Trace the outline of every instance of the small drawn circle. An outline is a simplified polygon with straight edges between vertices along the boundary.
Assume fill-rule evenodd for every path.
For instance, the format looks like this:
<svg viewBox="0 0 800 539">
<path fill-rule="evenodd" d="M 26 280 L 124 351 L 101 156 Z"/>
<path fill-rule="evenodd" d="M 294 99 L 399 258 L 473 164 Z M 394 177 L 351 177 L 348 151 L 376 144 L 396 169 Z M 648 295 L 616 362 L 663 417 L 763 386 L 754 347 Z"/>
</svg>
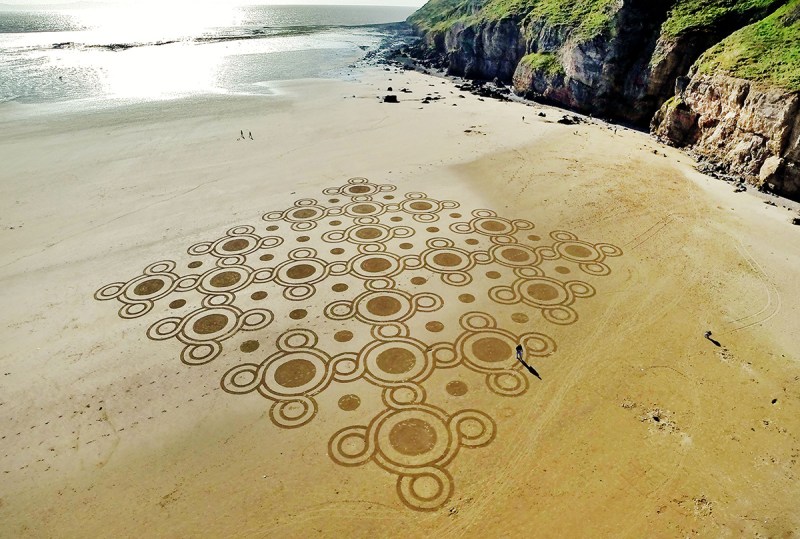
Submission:
<svg viewBox="0 0 800 539">
<path fill-rule="evenodd" d="M 537 235 L 529 235 L 527 238 L 532 241 L 540 241 L 541 239 L 541 237 Z"/>
<path fill-rule="evenodd" d="M 200 261 L 193 261 L 188 264 L 188 267 L 193 269 L 202 266 L 202 262 Z"/>
<path fill-rule="evenodd" d="M 463 303 L 471 303 L 475 301 L 475 297 L 471 294 L 462 294 L 457 298 Z"/>
<path fill-rule="evenodd" d="M 335 248 L 330 250 L 331 254 L 338 255 L 342 254 L 344 253 L 344 249 L 340 248 Z"/>
<path fill-rule="evenodd" d="M 264 254 L 266 255 L 262 255 L 259 259 L 262 261 L 270 261 L 274 259 L 274 255 L 272 254 Z"/>
<path fill-rule="evenodd" d="M 428 331 L 433 332 L 440 332 L 444 329 L 444 325 L 441 322 L 437 321 L 433 321 L 426 323 L 425 327 Z"/>
<path fill-rule="evenodd" d="M 572 271 L 570 269 L 564 266 L 557 266 L 555 269 L 555 271 L 561 274 L 568 274 Z"/>
<path fill-rule="evenodd" d="M 341 397 L 338 401 L 338 405 L 341 410 L 346 411 L 351 411 L 355 410 L 360 406 L 361 402 L 360 398 L 356 395 L 352 394 L 348 394 Z"/>
<path fill-rule="evenodd" d="M 341 283 L 336 283 L 338 284 L 334 284 L 331 288 L 332 291 L 337 292 L 341 292 L 345 291 L 349 288 L 347 284 Z"/>
<path fill-rule="evenodd" d="M 266 292 L 262 291 L 258 291 L 251 294 L 251 298 L 254 300 L 262 300 L 266 298 L 268 294 Z"/>
<path fill-rule="evenodd" d="M 501 277 L 501 275 L 499 272 L 495 271 L 490 271 L 486 273 L 486 277 L 492 279 L 497 279 Z"/>
<path fill-rule="evenodd" d="M 258 349 L 260 345 L 258 340 L 247 340 L 241 344 L 240 349 L 242 352 L 249 353 L 254 351 Z"/>
<path fill-rule="evenodd" d="M 413 244 L 409 243 L 402 243 L 398 246 L 402 249 L 407 250 L 413 248 Z"/>
<path fill-rule="evenodd" d="M 522 313 L 513 313 L 511 316 L 512 321 L 516 322 L 517 323 L 526 323 L 529 321 L 529 317 L 526 314 Z"/>
<path fill-rule="evenodd" d="M 334 338 L 337 342 L 346 342 L 350 341 L 353 337 L 353 333 L 347 330 L 343 330 L 335 333 Z"/>
<path fill-rule="evenodd" d="M 465 395 L 468 391 L 467 385 L 463 381 L 455 380 L 448 383 L 445 388 L 448 393 L 453 396 L 461 396 Z"/>
<path fill-rule="evenodd" d="M 422 285 L 426 283 L 427 281 L 425 278 L 421 277 L 415 277 L 411 279 L 411 283 L 415 285 Z"/>
<path fill-rule="evenodd" d="M 182 307 L 187 303 L 184 299 L 173 300 L 168 306 L 172 309 L 176 309 Z"/>
<path fill-rule="evenodd" d="M 302 309 L 298 309 L 294 310 L 289 313 L 289 317 L 294 320 L 299 320 L 305 318 L 308 314 L 306 310 Z"/>
</svg>

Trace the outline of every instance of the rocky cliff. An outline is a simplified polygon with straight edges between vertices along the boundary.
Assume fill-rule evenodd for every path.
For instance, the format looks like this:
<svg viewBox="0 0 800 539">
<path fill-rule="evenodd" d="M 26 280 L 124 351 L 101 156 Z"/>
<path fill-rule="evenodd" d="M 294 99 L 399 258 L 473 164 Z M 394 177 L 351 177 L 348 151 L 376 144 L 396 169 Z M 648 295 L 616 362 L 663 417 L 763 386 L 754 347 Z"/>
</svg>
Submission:
<svg viewBox="0 0 800 539">
<path fill-rule="evenodd" d="M 737 31 L 706 52 L 691 69 L 688 78 L 680 80 L 674 96 L 661 107 L 652 120 L 651 129 L 658 137 L 678 146 L 688 146 L 701 155 L 715 162 L 720 172 L 738 176 L 761 188 L 800 200 L 800 71 L 797 64 L 800 47 L 800 1 L 792 1 L 759 22 Z"/>
<path fill-rule="evenodd" d="M 718 163 L 722 169 L 795 198 L 800 197 L 796 171 L 797 137 L 797 88 L 792 87 L 794 75 L 800 76 L 800 28 L 793 30 L 800 0 L 431 0 L 408 20 L 423 37 L 428 50 L 451 74 L 486 80 L 496 79 L 512 84 L 516 94 L 542 99 L 586 113 L 621 120 L 643 127 L 651 125 L 655 133 L 674 144 L 689 146 Z M 796 74 L 775 78 L 753 70 L 744 74 L 728 68 L 761 61 L 753 58 L 732 58 L 724 45 L 736 35 L 778 19 L 792 31 L 773 37 L 772 47 L 790 51 L 781 57 L 783 68 Z M 716 57 L 717 63 L 716 73 L 708 72 Z"/>
</svg>

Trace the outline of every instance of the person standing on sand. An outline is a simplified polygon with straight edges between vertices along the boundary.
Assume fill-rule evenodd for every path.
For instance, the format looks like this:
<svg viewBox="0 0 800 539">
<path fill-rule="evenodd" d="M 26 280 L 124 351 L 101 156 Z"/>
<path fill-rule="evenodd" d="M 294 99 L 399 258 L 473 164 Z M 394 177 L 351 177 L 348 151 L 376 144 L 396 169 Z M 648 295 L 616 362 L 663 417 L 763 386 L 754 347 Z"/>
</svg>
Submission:
<svg viewBox="0 0 800 539">
<path fill-rule="evenodd" d="M 240 130 L 240 134 L 242 139 L 244 139 L 245 138 L 243 132 L 243 130 Z"/>
<path fill-rule="evenodd" d="M 522 361 L 523 357 L 523 348 L 521 344 L 516 345 L 516 356 L 517 360 Z"/>
<path fill-rule="evenodd" d="M 251 130 L 250 132 L 249 130 L 249 136 L 250 140 L 254 140 L 252 134 Z"/>
</svg>

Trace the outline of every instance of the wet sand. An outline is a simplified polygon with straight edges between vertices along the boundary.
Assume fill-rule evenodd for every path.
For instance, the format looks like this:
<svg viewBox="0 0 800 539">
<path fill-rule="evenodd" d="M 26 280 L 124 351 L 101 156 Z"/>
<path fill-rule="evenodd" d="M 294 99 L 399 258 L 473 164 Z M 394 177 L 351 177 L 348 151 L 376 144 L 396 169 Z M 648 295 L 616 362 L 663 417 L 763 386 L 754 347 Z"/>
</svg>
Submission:
<svg viewBox="0 0 800 539">
<path fill-rule="evenodd" d="M 691 158 L 637 133 L 591 122 L 569 127 L 555 123 L 562 113 L 546 107 L 478 100 L 441 79 L 374 69 L 357 81 L 292 81 L 275 84 L 276 96 L 187 100 L 76 115 L 0 108 L 2 344 L 0 351 L 0 536 L 397 536 L 614 536 L 791 536 L 800 526 L 798 477 L 800 238 L 787 212 L 693 171 Z M 541 381 L 513 358 L 517 342 Z M 379 102 L 390 85 L 400 104 Z M 420 99 L 435 92 L 443 99 L 422 105 Z"/>
</svg>

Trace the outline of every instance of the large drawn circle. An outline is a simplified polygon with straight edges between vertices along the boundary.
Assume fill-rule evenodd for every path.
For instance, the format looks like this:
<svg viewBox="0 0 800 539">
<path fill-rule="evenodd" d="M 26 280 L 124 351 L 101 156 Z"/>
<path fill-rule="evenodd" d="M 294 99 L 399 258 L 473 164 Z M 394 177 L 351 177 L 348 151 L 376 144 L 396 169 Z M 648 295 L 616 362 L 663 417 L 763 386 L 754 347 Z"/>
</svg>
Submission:
<svg viewBox="0 0 800 539">
<path fill-rule="evenodd" d="M 446 455 L 452 442 L 449 430 L 444 422 L 434 414 L 421 409 L 413 409 L 399 411 L 392 414 L 381 424 L 378 430 L 379 447 L 381 451 L 388 460 L 398 465 L 406 467 L 417 467 L 430 465 L 436 462 Z"/>
<path fill-rule="evenodd" d="M 379 381 L 392 384 L 414 380 L 426 372 L 428 365 L 424 352 L 415 345 L 409 342 L 400 340 L 385 342 L 379 342 L 366 350 L 365 364 L 367 371 Z"/>
</svg>

